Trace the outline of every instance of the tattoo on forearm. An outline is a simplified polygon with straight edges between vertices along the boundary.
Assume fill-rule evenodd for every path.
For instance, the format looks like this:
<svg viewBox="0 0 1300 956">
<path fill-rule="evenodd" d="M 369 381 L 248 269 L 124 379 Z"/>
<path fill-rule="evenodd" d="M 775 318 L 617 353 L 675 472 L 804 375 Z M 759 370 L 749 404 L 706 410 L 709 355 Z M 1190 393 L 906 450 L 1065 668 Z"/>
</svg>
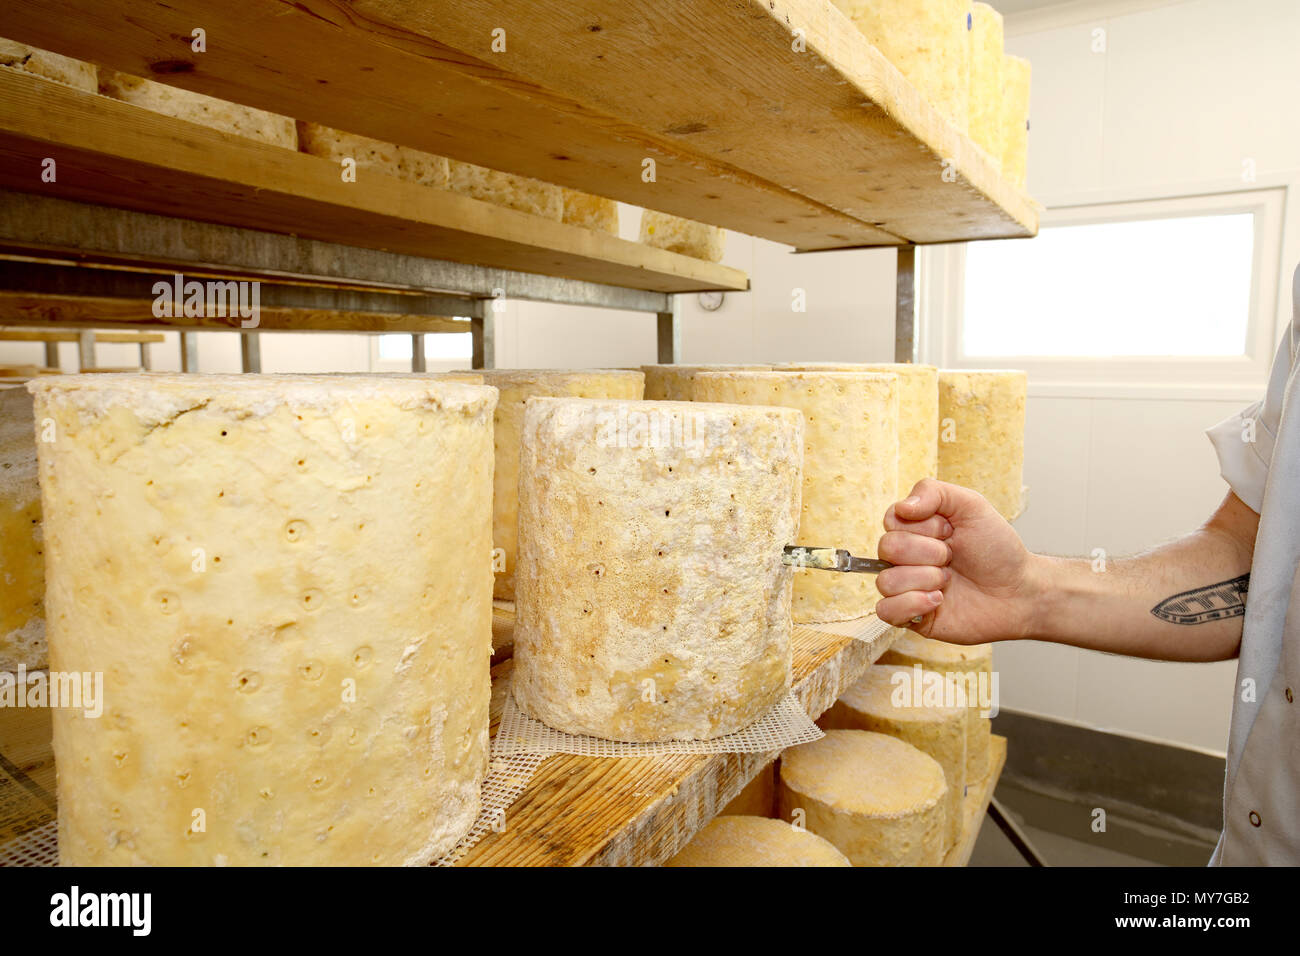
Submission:
<svg viewBox="0 0 1300 956">
<path fill-rule="evenodd" d="M 1248 591 L 1250 575 L 1246 574 L 1233 579 L 1176 594 L 1162 601 L 1151 609 L 1151 613 L 1162 620 L 1181 625 L 1193 625 L 1245 615 L 1245 599 Z"/>
</svg>

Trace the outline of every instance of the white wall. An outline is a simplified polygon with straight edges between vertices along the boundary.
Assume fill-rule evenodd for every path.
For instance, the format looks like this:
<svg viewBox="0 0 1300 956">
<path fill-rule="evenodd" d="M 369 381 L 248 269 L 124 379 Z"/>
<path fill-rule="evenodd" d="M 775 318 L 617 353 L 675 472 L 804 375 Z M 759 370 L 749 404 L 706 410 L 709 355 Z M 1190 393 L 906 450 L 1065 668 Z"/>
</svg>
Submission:
<svg viewBox="0 0 1300 956">
<path fill-rule="evenodd" d="M 1051 206 L 1248 188 L 1242 174 L 1251 159 L 1258 183 L 1294 184 L 1300 175 L 1300 74 L 1293 68 L 1300 41 L 1300 5 L 1291 0 L 1193 0 L 1160 4 L 1109 2 L 1096 7 L 1119 15 L 1092 19 L 1071 3 L 1052 25 L 1050 8 L 1024 16 L 1035 32 L 1017 35 L 1017 18 L 1008 19 L 1008 50 L 1033 61 L 1029 186 L 1033 196 Z M 1246 401 L 1036 397 L 1031 383 L 1026 446 L 1030 508 L 1018 525 L 1029 547 L 1056 554 L 1131 553 L 1187 530 L 1204 520 L 1226 491 L 1204 429 L 1239 409 Z M 1236 665 L 1159 664 L 1046 645 L 1006 644 L 996 650 L 1004 706 L 1223 751 L 1225 745 Z M 1287 282 L 1300 250 L 1294 190 L 1283 242 L 1282 273 Z M 1105 30 L 1105 53 L 1093 52 L 1097 29 Z M 1284 299 L 1278 317 L 1290 311 Z"/>
</svg>

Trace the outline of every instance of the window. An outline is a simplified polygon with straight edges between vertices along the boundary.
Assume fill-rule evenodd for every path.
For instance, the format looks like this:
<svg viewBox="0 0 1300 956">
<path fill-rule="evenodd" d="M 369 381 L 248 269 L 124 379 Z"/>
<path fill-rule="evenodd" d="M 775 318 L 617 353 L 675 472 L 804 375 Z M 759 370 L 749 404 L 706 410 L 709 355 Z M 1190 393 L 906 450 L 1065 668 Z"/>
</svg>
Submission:
<svg viewBox="0 0 1300 956">
<path fill-rule="evenodd" d="M 424 336 L 424 348 L 427 366 L 431 371 L 468 368 L 472 357 L 472 335 L 468 332 L 448 332 L 444 333 L 429 333 Z M 412 336 L 406 333 L 396 334 L 384 334 L 379 336 L 375 354 L 375 371 L 410 371 L 412 355 Z"/>
<path fill-rule="evenodd" d="M 1030 371 L 1031 384 L 1061 389 L 1103 385 L 1102 392 L 1134 385 L 1147 393 L 1156 388 L 1259 389 L 1273 354 L 1278 326 L 1276 310 L 1283 189 L 1162 200 L 1069 207 L 1045 212 L 1037 239 L 970 243 L 932 252 L 922 259 L 925 276 L 921 294 L 923 359 L 948 367 L 1022 367 Z"/>
</svg>

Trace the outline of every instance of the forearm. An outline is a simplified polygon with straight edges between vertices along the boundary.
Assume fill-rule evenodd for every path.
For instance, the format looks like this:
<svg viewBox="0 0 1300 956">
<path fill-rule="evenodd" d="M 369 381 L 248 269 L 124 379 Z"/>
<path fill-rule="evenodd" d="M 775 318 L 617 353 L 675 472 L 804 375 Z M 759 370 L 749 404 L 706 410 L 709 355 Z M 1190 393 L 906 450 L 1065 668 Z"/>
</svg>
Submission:
<svg viewBox="0 0 1300 956">
<path fill-rule="evenodd" d="M 1235 658 L 1241 640 L 1245 594 L 1253 549 L 1253 535 L 1243 535 L 1234 524 L 1225 524 L 1220 513 L 1205 526 L 1173 542 L 1137 556 L 1115 560 L 1064 559 L 1034 556 L 1029 573 L 1033 607 L 1026 616 L 1027 637 L 1102 651 L 1162 660 L 1209 661 Z M 1246 508 L 1234 498 L 1224 508 Z"/>
</svg>

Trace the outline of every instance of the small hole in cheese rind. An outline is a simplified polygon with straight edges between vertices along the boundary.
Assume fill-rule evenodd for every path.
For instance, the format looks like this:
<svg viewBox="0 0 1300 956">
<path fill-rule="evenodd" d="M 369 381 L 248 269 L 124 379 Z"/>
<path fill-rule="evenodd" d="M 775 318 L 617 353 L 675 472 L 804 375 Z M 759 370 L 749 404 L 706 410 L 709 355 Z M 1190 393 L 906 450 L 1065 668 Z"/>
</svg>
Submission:
<svg viewBox="0 0 1300 956">
<path fill-rule="evenodd" d="M 181 603 L 179 598 L 175 593 L 163 591 L 157 594 L 155 600 L 157 606 L 161 613 L 168 615 L 173 614 L 180 610 Z"/>
<path fill-rule="evenodd" d="M 319 589 L 313 588 L 307 590 L 301 595 L 300 600 L 301 605 L 308 611 L 316 611 L 323 603 L 324 593 Z"/>
<path fill-rule="evenodd" d="M 309 527 L 306 521 L 299 519 L 292 519 L 284 526 L 284 535 L 287 540 L 292 543 L 299 543 L 305 540 Z"/>
<path fill-rule="evenodd" d="M 235 683 L 236 689 L 241 693 L 252 693 L 257 691 L 261 685 L 261 675 L 254 671 L 245 671 L 236 676 Z"/>
<path fill-rule="evenodd" d="M 323 676 L 324 670 L 323 666 L 321 662 L 313 659 L 304 662 L 299 665 L 298 670 L 299 676 L 303 679 L 309 681 L 314 681 L 318 680 Z"/>
</svg>

